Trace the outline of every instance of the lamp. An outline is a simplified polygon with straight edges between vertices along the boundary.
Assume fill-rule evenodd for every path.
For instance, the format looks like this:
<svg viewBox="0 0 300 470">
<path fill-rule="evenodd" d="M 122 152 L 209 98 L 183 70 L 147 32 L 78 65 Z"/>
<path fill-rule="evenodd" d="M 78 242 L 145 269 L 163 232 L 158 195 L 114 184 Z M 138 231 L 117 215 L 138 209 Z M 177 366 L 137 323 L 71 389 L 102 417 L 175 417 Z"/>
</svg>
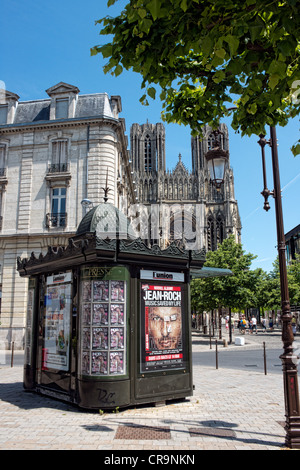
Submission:
<svg viewBox="0 0 300 470">
<path fill-rule="evenodd" d="M 214 184 L 217 190 L 220 190 L 221 186 L 224 181 L 226 163 L 229 159 L 228 151 L 223 150 L 220 144 L 219 137 L 222 133 L 218 130 L 213 131 L 214 137 L 213 144 L 213 148 L 211 149 L 205 154 L 212 183 Z"/>
</svg>

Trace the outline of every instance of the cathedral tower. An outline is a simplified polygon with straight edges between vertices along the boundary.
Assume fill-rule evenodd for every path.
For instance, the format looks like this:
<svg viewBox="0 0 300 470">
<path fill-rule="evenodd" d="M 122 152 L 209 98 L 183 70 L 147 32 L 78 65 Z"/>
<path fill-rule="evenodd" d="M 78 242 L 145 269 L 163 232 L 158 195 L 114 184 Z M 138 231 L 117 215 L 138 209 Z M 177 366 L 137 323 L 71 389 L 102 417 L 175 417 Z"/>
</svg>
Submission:
<svg viewBox="0 0 300 470">
<path fill-rule="evenodd" d="M 191 141 L 192 165 L 192 171 L 187 170 L 179 155 L 177 164 L 173 170 L 166 170 L 165 157 L 165 129 L 161 123 L 155 125 L 148 123 L 142 125 L 133 124 L 131 131 L 131 157 L 138 202 L 146 206 L 159 205 L 160 210 L 159 231 L 161 238 L 157 241 L 164 247 L 175 238 L 182 247 L 188 247 L 187 241 L 198 237 L 200 244 L 208 250 L 215 250 L 222 241 L 233 233 L 237 242 L 241 243 L 241 225 L 237 201 L 235 201 L 233 171 L 230 167 L 230 158 L 226 164 L 224 182 L 217 190 L 211 181 L 206 158 L 207 152 L 212 149 L 217 137 L 219 147 L 229 153 L 229 141 L 228 130 L 225 124 L 220 125 L 217 134 L 208 126 L 203 127 L 202 136 L 193 137 Z M 148 242 L 153 243 L 153 238 L 149 235 Z M 181 221 L 178 223 L 178 215 Z"/>
</svg>

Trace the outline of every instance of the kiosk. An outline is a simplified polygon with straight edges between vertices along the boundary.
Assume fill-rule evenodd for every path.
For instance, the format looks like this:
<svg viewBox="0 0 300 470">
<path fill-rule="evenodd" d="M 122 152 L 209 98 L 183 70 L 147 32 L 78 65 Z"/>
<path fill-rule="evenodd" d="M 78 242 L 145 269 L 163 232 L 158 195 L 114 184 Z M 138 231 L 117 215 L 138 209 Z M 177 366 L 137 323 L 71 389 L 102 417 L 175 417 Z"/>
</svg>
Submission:
<svg viewBox="0 0 300 470">
<path fill-rule="evenodd" d="M 29 278 L 29 283 L 24 374 L 24 388 L 71 402 L 87 409 L 111 409 L 145 403 L 163 402 L 193 395 L 191 355 L 190 304 L 189 286 L 191 273 L 200 272 L 205 260 L 205 251 L 183 251 L 173 244 L 163 251 L 157 245 L 149 247 L 140 239 L 136 239 L 127 218 L 112 205 L 105 202 L 89 211 L 79 225 L 76 236 L 70 239 L 67 247 L 49 247 L 47 254 L 36 256 L 33 252 L 29 259 L 18 259 L 18 273 Z"/>
</svg>

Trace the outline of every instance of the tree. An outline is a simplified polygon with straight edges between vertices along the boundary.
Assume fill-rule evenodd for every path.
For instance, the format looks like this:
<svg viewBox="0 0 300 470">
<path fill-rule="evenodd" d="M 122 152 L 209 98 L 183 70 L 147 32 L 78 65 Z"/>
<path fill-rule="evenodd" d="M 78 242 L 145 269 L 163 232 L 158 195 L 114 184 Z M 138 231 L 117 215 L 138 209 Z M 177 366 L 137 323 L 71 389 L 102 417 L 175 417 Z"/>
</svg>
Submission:
<svg viewBox="0 0 300 470">
<path fill-rule="evenodd" d="M 296 305 L 300 305 L 300 255 L 296 255 L 295 259 L 290 264 L 287 269 L 289 292 L 291 304 Z"/>
<path fill-rule="evenodd" d="M 257 257 L 249 253 L 245 253 L 241 245 L 235 242 L 233 234 L 221 243 L 217 250 L 212 252 L 208 252 L 205 266 L 230 269 L 234 275 L 230 276 L 197 279 L 192 282 L 191 289 L 192 307 L 201 311 L 224 307 L 235 308 L 239 309 L 246 308 L 256 305 L 256 291 L 260 281 L 262 270 L 258 269 L 251 271 L 250 268 L 252 261 Z"/>
<path fill-rule="evenodd" d="M 118 17 L 104 17 L 96 22 L 102 25 L 101 35 L 112 35 L 112 42 L 92 47 L 91 54 L 101 53 L 108 61 L 103 70 L 117 76 L 125 69 L 140 73 L 143 79 L 142 86 L 146 90 L 140 101 L 147 104 L 148 97 L 155 98 L 158 85 L 164 110 L 164 119 L 168 122 L 178 122 L 191 127 L 193 133 L 199 133 L 204 123 L 216 127 L 224 116 L 233 115 L 232 127 L 244 135 L 266 133 L 265 126 L 286 125 L 289 118 L 298 115 L 300 110 L 300 66 L 300 16 L 298 10 L 299 4 L 298 0 L 246 0 L 242 2 L 234 0 L 130 0 Z M 293 148 L 294 153 L 300 153 L 300 143 Z M 113 5 L 118 0 L 108 0 L 108 6 Z"/>
</svg>

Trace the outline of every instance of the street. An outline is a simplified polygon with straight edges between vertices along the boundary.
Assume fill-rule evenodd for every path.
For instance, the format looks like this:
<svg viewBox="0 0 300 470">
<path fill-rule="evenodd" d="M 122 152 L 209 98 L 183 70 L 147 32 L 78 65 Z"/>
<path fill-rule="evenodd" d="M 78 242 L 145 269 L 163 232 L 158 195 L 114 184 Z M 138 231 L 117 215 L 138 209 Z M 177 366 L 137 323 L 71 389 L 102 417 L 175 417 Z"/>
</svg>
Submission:
<svg viewBox="0 0 300 470">
<path fill-rule="evenodd" d="M 238 331 L 235 331 L 232 344 L 227 347 L 222 346 L 224 338 L 228 343 L 228 333 L 222 330 L 222 340 L 218 339 L 217 359 L 216 363 L 216 336 L 209 341 L 209 337 L 205 336 L 198 332 L 194 332 L 194 346 L 200 342 L 202 346 L 200 351 L 194 347 L 193 354 L 193 364 L 206 367 L 216 367 L 217 363 L 219 368 L 224 368 L 244 370 L 251 370 L 264 373 L 264 350 L 263 343 L 265 343 L 266 367 L 267 373 L 277 373 L 282 374 L 282 366 L 280 356 L 283 351 L 281 337 L 281 331 L 278 329 L 272 332 L 264 333 L 258 330 L 258 334 L 248 334 L 242 335 L 245 341 L 245 346 L 236 346 L 234 343 L 236 336 L 241 336 Z M 300 338 L 298 343 L 296 335 L 295 340 L 295 349 L 297 350 L 300 346 Z M 197 340 L 197 336 L 202 339 Z"/>
<path fill-rule="evenodd" d="M 192 332 L 194 394 L 182 401 L 169 401 L 166 405 L 156 407 L 151 404 L 122 409 L 111 412 L 88 412 L 70 404 L 34 393 L 25 392 L 22 385 L 23 373 L 22 361 L 23 353 L 19 351 L 15 352 L 13 368 L 10 364 L 10 350 L 6 355 L 6 364 L 0 364 L 0 450 L 26 449 L 31 450 L 97 450 L 113 452 L 119 456 L 124 452 L 135 457 L 137 451 L 163 452 L 192 452 L 193 456 L 197 450 L 280 450 L 285 448 L 283 380 L 278 356 L 281 346 L 280 330 L 271 334 L 245 335 L 245 346 L 237 346 L 233 343 L 224 349 L 219 339 L 218 349 L 219 369 L 215 367 L 215 350 L 210 348 L 209 338 L 198 332 Z M 268 360 L 268 372 L 265 376 L 263 369 L 262 346 L 265 340 Z"/>
</svg>

